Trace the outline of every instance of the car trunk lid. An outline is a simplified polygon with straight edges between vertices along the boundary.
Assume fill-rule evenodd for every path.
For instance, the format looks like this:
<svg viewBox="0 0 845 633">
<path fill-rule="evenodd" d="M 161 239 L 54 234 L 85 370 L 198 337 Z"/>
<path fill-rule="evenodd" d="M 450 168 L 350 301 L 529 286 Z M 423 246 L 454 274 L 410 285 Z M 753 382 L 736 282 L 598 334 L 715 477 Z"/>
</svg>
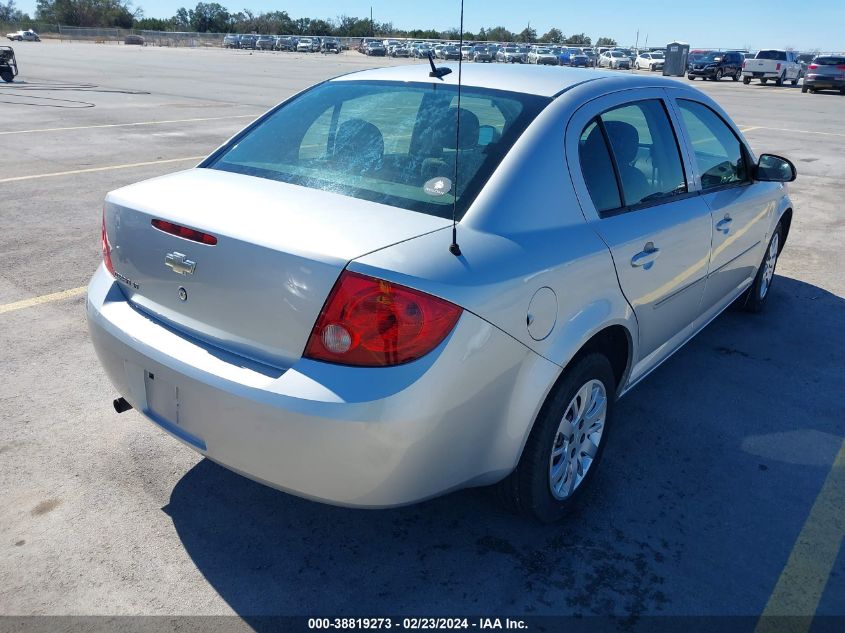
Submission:
<svg viewBox="0 0 845 633">
<path fill-rule="evenodd" d="M 133 305 L 175 329 L 230 351 L 277 366 L 288 367 L 300 357 L 318 315 L 336 279 L 350 259 L 449 225 L 447 220 L 327 192 L 234 173 L 199 168 L 132 185 L 108 194 L 104 214 L 113 265 L 125 296 Z"/>
</svg>

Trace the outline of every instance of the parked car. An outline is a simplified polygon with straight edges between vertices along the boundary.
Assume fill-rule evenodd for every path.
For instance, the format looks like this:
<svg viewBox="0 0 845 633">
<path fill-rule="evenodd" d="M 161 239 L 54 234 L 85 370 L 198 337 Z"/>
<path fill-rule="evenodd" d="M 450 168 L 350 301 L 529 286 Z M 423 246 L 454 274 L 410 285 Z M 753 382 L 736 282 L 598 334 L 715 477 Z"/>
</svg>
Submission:
<svg viewBox="0 0 845 633">
<path fill-rule="evenodd" d="M 507 63 L 522 63 L 524 62 L 522 54 L 518 48 L 514 46 L 507 46 L 500 50 L 499 50 L 496 57 L 497 61 Z"/>
<path fill-rule="evenodd" d="M 794 208 L 783 183 L 795 179 L 795 167 L 783 157 L 755 154 L 726 112 L 693 86 L 643 75 L 584 77 L 584 71 L 468 65 L 463 72 L 464 107 L 455 108 L 457 72 L 433 84 L 424 65 L 410 65 L 349 74 L 306 90 L 261 117 L 195 168 L 124 187 L 106 196 L 101 234 L 103 258 L 89 285 L 86 305 L 91 340 L 106 374 L 119 394 L 116 410 L 131 408 L 202 455 L 251 478 L 310 499 L 351 506 L 382 507 L 411 503 L 462 487 L 495 484 L 509 504 L 546 522 L 560 518 L 580 499 L 597 472 L 615 420 L 616 402 L 732 303 L 759 312 L 770 298 L 776 263 L 789 233 Z M 332 129 L 325 127 L 326 108 L 354 114 Z M 382 130 L 403 130 L 408 142 L 385 145 Z M 461 152 L 459 185 L 452 191 L 456 149 Z M 414 101 L 415 108 L 384 108 L 385 103 Z M 458 248 L 450 247 L 454 203 Z M 635 477 L 616 483 L 636 495 Z M 498 120 L 492 136 L 481 120 Z M 454 131 L 458 116 L 462 136 L 457 149 Z"/>
<path fill-rule="evenodd" d="M 632 49 L 620 48 L 616 48 L 612 50 L 616 50 L 622 53 L 629 59 L 629 63 L 632 68 L 638 55 Z"/>
<path fill-rule="evenodd" d="M 334 39 L 328 38 L 322 41 L 321 48 L 321 52 L 325 54 L 332 53 L 336 54 L 340 54 L 341 50 L 341 46 L 339 41 Z"/>
<path fill-rule="evenodd" d="M 136 34 L 127 34 L 124 39 L 124 45 L 134 45 L 143 46 L 145 45 L 145 41 L 144 37 Z"/>
<path fill-rule="evenodd" d="M 552 49 L 549 47 L 541 47 L 533 47 L 527 58 L 528 63 L 540 65 L 558 65 L 559 63 L 557 55 L 553 53 Z"/>
<path fill-rule="evenodd" d="M 295 51 L 298 42 L 297 38 L 290 36 L 277 36 L 276 39 L 275 49 L 279 51 Z"/>
<path fill-rule="evenodd" d="M 583 67 L 587 67 L 591 65 L 590 59 L 587 55 L 581 48 L 573 47 L 569 47 L 560 49 L 556 56 L 559 64 L 564 65 L 564 62 L 561 54 L 565 52 L 569 55 L 565 65 L 575 67 L 579 66 Z"/>
<path fill-rule="evenodd" d="M 612 50 L 606 51 L 599 57 L 599 68 L 620 69 L 630 69 L 630 60 L 628 56 L 620 51 L 616 50 Z"/>
<path fill-rule="evenodd" d="M 20 30 L 16 32 L 7 33 L 6 37 L 11 41 L 18 41 L 39 42 L 41 41 L 39 35 L 31 29 L 26 30 Z"/>
<path fill-rule="evenodd" d="M 474 46 L 472 52 L 471 58 L 473 62 L 485 62 L 489 63 L 495 61 L 495 55 L 491 46 L 485 46 Z"/>
<path fill-rule="evenodd" d="M 412 49 L 412 53 L 413 57 L 418 58 L 424 58 L 428 56 L 433 50 L 428 44 L 422 44 Z"/>
<path fill-rule="evenodd" d="M 403 44 L 392 46 L 389 51 L 390 56 L 395 58 L 406 57 L 411 57 L 411 50 L 407 45 Z"/>
<path fill-rule="evenodd" d="M 251 34 L 245 34 L 240 36 L 239 43 L 239 47 L 242 49 L 249 49 L 253 50 L 256 49 L 258 36 Z"/>
<path fill-rule="evenodd" d="M 367 43 L 365 51 L 365 54 L 369 56 L 387 56 L 387 50 L 382 42 L 376 41 L 372 41 Z"/>
<path fill-rule="evenodd" d="M 655 52 L 645 52 L 638 55 L 634 65 L 637 70 L 644 69 L 651 71 L 659 71 L 663 69 L 665 62 L 665 58 L 663 53 Z"/>
<path fill-rule="evenodd" d="M 319 44 L 315 42 L 314 38 L 308 37 L 304 37 L 299 39 L 297 44 L 296 51 L 299 52 L 315 52 L 315 46 L 318 51 L 319 49 Z"/>
<path fill-rule="evenodd" d="M 802 93 L 810 92 L 814 93 L 821 90 L 837 90 L 845 96 L 845 56 L 822 55 L 814 58 L 807 68 L 807 73 L 804 78 L 802 86 Z"/>
<path fill-rule="evenodd" d="M 589 49 L 584 49 L 584 53 L 588 59 L 588 66 L 592 67 L 596 67 L 598 63 L 598 56 L 593 50 Z"/>
<path fill-rule="evenodd" d="M 801 65 L 795 52 L 791 51 L 773 49 L 759 50 L 754 59 L 745 59 L 742 73 L 743 83 L 747 85 L 751 83 L 752 79 L 758 79 L 765 85 L 771 78 L 777 86 L 782 86 L 784 82 L 790 81 L 793 86 L 797 85 L 801 77 Z"/>
<path fill-rule="evenodd" d="M 261 35 L 257 37 L 255 47 L 259 50 L 275 50 L 276 41 L 275 37 L 270 35 Z"/>
<path fill-rule="evenodd" d="M 222 46 L 224 48 L 240 48 L 240 36 L 237 34 L 228 34 L 223 37 Z"/>
<path fill-rule="evenodd" d="M 720 81 L 724 77 L 731 77 L 734 81 L 738 81 L 742 77 L 744 57 L 740 52 L 712 52 L 705 55 L 689 67 L 687 77 L 691 80 L 698 78 Z"/>
<path fill-rule="evenodd" d="M 453 60 L 457 61 L 461 59 L 461 52 L 458 46 L 448 45 L 450 46 L 444 46 L 440 49 L 438 54 L 440 59 L 447 60 Z"/>
</svg>

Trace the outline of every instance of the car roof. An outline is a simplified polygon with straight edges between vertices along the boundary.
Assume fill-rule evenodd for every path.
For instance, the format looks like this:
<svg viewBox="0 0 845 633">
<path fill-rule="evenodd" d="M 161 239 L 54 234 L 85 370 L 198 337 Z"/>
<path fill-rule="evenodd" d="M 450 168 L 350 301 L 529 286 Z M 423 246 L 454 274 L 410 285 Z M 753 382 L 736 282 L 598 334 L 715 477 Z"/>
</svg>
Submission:
<svg viewBox="0 0 845 633">
<path fill-rule="evenodd" d="M 663 86 L 664 82 L 676 86 L 677 82 L 661 77 L 653 77 L 646 75 L 624 75 L 595 70 L 527 65 L 487 65 L 465 64 L 462 68 L 462 85 L 467 86 L 500 90 L 504 89 L 516 92 L 548 97 L 554 97 L 574 86 L 588 82 L 606 81 L 615 85 L 621 80 L 626 88 L 652 87 L 657 83 Z M 457 86 L 458 80 L 457 64 L 441 64 L 437 65 L 450 67 L 454 71 L 437 81 L 430 78 L 428 64 L 405 65 L 365 70 L 340 76 L 331 81 L 385 81 L 430 83 L 434 81 L 448 85 Z"/>
</svg>

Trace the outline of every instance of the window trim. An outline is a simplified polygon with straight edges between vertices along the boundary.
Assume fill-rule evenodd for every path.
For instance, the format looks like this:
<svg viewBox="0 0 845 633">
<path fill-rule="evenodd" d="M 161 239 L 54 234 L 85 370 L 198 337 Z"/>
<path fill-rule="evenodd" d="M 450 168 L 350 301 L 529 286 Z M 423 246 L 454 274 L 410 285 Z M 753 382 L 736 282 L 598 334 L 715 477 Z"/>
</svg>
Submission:
<svg viewBox="0 0 845 633">
<path fill-rule="evenodd" d="M 602 211 L 596 208 L 591 195 L 587 192 L 599 218 L 604 219 L 642 210 L 693 197 L 699 195 L 699 191 L 693 190 L 686 167 L 679 137 L 666 98 L 657 96 L 637 99 L 612 106 L 595 115 L 586 123 L 578 136 L 579 139 L 590 124 L 595 121 L 601 132 L 613 169 L 621 206 L 616 208 Z M 626 204 L 619 168 L 613 148 L 606 131 L 602 115 L 611 111 L 646 101 L 658 101 L 662 107 L 673 136 L 678 157 L 687 191 L 683 193 L 675 194 L 670 197 L 656 199 L 631 205 Z M 583 168 L 581 174 L 583 179 Z"/>
<path fill-rule="evenodd" d="M 683 126 L 684 135 L 690 150 L 692 150 L 692 140 L 683 118 L 681 102 L 689 102 L 697 104 L 705 108 L 714 114 L 731 133 L 740 145 L 743 160 L 746 165 L 746 179 L 716 186 L 705 189 L 701 180 L 701 172 L 693 150 L 691 155 L 693 165 L 695 169 L 699 188 L 696 194 L 703 195 L 748 186 L 754 183 L 752 175 L 752 156 L 743 139 L 739 137 L 730 124 L 715 110 L 705 103 L 689 98 L 680 96 L 675 98 L 675 104 L 678 109 L 678 115 L 679 124 Z"/>
</svg>

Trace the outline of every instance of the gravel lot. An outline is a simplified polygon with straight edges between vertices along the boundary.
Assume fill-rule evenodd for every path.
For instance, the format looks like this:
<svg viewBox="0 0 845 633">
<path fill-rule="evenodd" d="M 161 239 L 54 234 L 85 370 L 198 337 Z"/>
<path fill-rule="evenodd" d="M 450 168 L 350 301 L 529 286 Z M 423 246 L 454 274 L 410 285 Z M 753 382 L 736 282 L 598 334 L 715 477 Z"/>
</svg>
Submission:
<svg viewBox="0 0 845 633">
<path fill-rule="evenodd" d="M 15 44 L 21 72 L 16 84 L 0 85 L 0 305 L 0 615 L 175 615 L 184 614 L 292 615 L 611 614 L 636 618 L 647 615 L 761 615 L 766 605 L 790 614 L 803 612 L 845 616 L 845 554 L 841 547 L 845 509 L 845 467 L 831 468 L 843 442 L 842 378 L 845 374 L 845 183 L 845 96 L 800 94 L 800 88 L 705 82 L 694 83 L 717 99 L 744 129 L 755 150 L 785 154 L 797 164 L 800 179 L 791 186 L 796 214 L 767 310 L 762 316 L 726 312 L 620 403 L 615 434 L 586 508 L 562 525 L 546 528 L 503 513 L 485 490 L 464 491 L 420 505 L 389 511 L 347 510 L 308 502 L 253 483 L 202 458 L 132 412 L 117 416 L 110 406 L 115 392 L 100 369 L 87 335 L 81 290 L 100 261 L 101 200 L 109 189 L 191 166 L 265 109 L 318 80 L 370 66 L 412 62 L 368 58 L 353 52 L 332 56 L 214 50 L 167 49 L 45 42 Z M 13 311 L 3 306 L 68 290 L 68 296 Z M 794 574 L 781 575 L 791 554 L 799 560 Z M 791 599 L 772 596 L 780 577 Z M 796 540 L 807 532 L 815 539 L 805 548 Z"/>
</svg>

